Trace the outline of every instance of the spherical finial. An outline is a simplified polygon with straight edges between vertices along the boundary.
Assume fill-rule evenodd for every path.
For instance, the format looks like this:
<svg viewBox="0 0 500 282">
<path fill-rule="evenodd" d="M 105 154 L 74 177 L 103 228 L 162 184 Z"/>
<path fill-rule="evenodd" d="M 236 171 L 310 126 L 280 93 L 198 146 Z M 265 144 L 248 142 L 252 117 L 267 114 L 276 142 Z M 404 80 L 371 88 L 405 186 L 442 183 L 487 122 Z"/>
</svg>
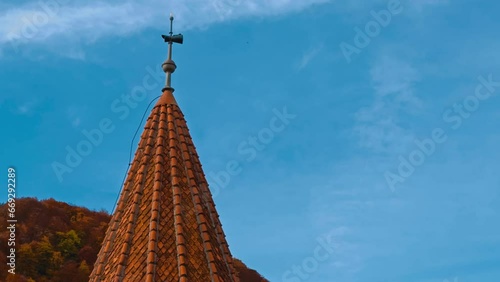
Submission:
<svg viewBox="0 0 500 282">
<path fill-rule="evenodd" d="M 173 13 L 170 13 L 170 19 L 171 21 L 174 20 L 174 16 Z"/>
<path fill-rule="evenodd" d="M 176 69 L 176 65 L 174 61 L 170 59 L 168 59 L 162 64 L 162 68 L 165 73 L 174 73 Z"/>
</svg>

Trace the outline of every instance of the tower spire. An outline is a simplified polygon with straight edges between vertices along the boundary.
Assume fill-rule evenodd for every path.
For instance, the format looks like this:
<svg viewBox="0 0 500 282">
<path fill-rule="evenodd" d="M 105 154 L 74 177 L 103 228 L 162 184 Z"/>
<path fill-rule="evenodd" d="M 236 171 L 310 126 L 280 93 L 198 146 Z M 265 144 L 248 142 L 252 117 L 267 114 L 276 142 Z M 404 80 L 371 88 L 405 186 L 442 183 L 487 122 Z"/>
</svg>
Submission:
<svg viewBox="0 0 500 282">
<path fill-rule="evenodd" d="M 162 66 L 167 76 L 167 82 L 162 94 L 147 120 L 134 158 L 123 186 L 118 203 L 105 235 L 102 246 L 90 277 L 90 282 L 126 282 L 130 281 L 153 282 L 167 281 L 190 282 L 239 282 L 238 274 L 235 270 L 231 253 L 206 179 L 202 167 L 183 114 L 173 96 L 170 78 L 176 67 L 172 59 L 172 44 L 184 42 L 182 35 L 174 35 L 172 31 L 173 16 L 170 16 L 171 26 L 169 35 L 161 35 L 169 45 L 168 58 Z"/>
<path fill-rule="evenodd" d="M 175 71 L 177 67 L 175 63 L 172 59 L 172 55 L 173 43 L 183 44 L 183 35 L 181 34 L 173 35 L 173 23 L 174 17 L 172 13 L 170 15 L 170 30 L 169 35 L 162 35 L 162 39 L 169 44 L 168 51 L 168 57 L 166 61 L 162 65 L 163 70 L 166 74 L 166 84 L 162 91 L 169 90 L 173 92 L 175 90 L 171 86 L 171 76 Z"/>
</svg>

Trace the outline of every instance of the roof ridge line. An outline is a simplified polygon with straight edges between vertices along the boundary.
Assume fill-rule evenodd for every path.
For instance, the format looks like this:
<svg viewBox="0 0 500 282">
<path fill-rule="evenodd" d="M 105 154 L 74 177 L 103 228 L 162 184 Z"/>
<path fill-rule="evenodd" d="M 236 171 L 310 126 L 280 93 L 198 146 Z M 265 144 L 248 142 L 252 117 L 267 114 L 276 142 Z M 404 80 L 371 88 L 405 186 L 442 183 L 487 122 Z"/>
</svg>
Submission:
<svg viewBox="0 0 500 282">
<path fill-rule="evenodd" d="M 151 215 L 149 227 L 149 231 L 148 248 L 146 260 L 146 282 L 153 282 L 156 276 L 157 254 L 159 235 L 158 229 L 159 225 L 160 214 L 161 205 L 160 196 L 162 173 L 161 175 L 162 152 L 164 140 L 160 130 L 165 127 L 166 116 L 166 112 L 163 112 L 161 106 L 159 109 L 160 118 L 159 119 L 156 140 L 156 150 L 153 157 L 155 166 L 154 170 L 153 189 L 153 194 L 151 202 Z"/>
<path fill-rule="evenodd" d="M 198 206 L 199 204 L 201 209 L 202 204 L 198 194 L 195 195 L 193 191 L 193 187 L 196 187 L 196 180 L 193 185 L 193 180 L 190 176 L 188 166 L 188 161 L 191 166 L 192 173 L 194 177 L 194 169 L 193 164 L 189 157 L 189 150 L 186 139 L 183 125 L 182 120 L 176 119 L 177 123 L 174 124 L 176 132 L 180 139 L 180 143 L 182 154 L 182 159 L 185 164 L 184 168 L 186 176 L 187 183 L 193 204 L 194 215 L 197 223 L 201 238 L 200 239 L 202 243 L 203 247 L 204 254 L 208 264 L 210 265 L 215 262 L 209 258 L 208 250 L 213 248 L 209 240 L 205 240 L 204 235 L 209 236 L 206 231 L 203 231 L 203 224 L 207 225 L 206 219 L 202 222 L 200 218 L 200 212 L 198 210 Z M 209 267 L 210 277 L 211 282 L 215 282 L 214 277 L 218 276 L 211 267 Z M 183 157 L 186 152 L 188 154 L 188 158 Z M 180 135 L 178 130 L 181 131 Z M 202 209 L 201 213 L 203 213 Z"/>
<path fill-rule="evenodd" d="M 224 263 L 229 271 L 232 281 L 239 282 L 239 280 L 234 270 L 232 262 L 232 256 L 229 251 L 229 247 L 222 230 L 220 220 L 218 225 L 216 221 L 218 219 L 218 215 L 215 208 L 215 204 L 211 201 L 212 197 L 210 191 L 208 187 L 208 183 L 205 178 L 204 173 L 199 171 L 195 167 L 195 163 L 201 169 L 201 163 L 199 163 L 199 159 L 195 159 L 192 164 L 192 168 L 193 174 L 196 174 L 201 181 L 200 186 L 206 186 L 206 189 L 210 195 L 207 196 L 203 190 L 204 189 L 198 189 L 199 193 L 205 204 L 205 208 L 206 208 L 208 212 L 209 222 L 211 228 L 215 228 L 215 233 L 216 237 L 217 245 L 220 249 L 223 259 Z M 196 151 L 192 140 L 187 139 L 186 144 L 187 153 L 192 154 L 191 147 L 196 154 Z M 189 136 L 189 130 L 187 124 L 184 119 L 184 123 L 182 127 L 184 136 Z M 213 218 L 215 214 L 216 219 Z"/>
<path fill-rule="evenodd" d="M 186 258 L 185 241 L 182 223 L 183 225 L 181 201 L 180 181 L 178 178 L 178 170 L 177 163 L 178 165 L 177 153 L 175 149 L 176 139 L 173 135 L 172 131 L 168 130 L 169 150 L 169 157 L 171 173 L 171 181 L 173 197 L 174 223 L 174 228 L 177 257 L 177 264 L 179 275 L 179 281 L 183 282 L 187 281 L 187 275 Z M 175 125 L 175 121 L 172 107 L 167 107 L 167 122 L 171 122 Z"/>
</svg>

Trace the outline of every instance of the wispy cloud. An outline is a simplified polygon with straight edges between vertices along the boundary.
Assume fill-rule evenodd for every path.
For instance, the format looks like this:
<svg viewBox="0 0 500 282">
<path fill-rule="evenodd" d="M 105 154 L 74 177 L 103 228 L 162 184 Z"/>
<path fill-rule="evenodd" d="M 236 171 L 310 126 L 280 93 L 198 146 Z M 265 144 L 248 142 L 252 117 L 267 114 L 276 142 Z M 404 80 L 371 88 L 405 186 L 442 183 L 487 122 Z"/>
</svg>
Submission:
<svg viewBox="0 0 500 282">
<path fill-rule="evenodd" d="M 417 11 L 421 11 L 426 8 L 432 6 L 437 6 L 447 4 L 451 1 L 447 0 L 421 0 L 419 1 L 413 1 L 409 2 L 411 6 L 415 8 Z"/>
<path fill-rule="evenodd" d="M 214 23 L 255 16 L 272 16 L 300 10 L 314 4 L 327 2 L 330 0 L 302 0 L 298 1 L 286 0 L 275 1 L 255 0 L 250 1 L 236 0 L 215 0 L 207 1 L 195 0 L 177 1 L 173 2 L 156 0 L 142 2 L 133 0 L 105 2 L 95 0 L 70 2 L 66 0 L 43 0 L 38 2 L 33 1 L 22 5 L 5 7 L 0 14 L 0 46 L 9 43 L 16 48 L 22 43 L 44 42 L 50 39 L 62 38 L 92 42 L 106 36 L 121 36 L 136 33 L 147 28 L 167 28 L 169 11 L 175 12 L 177 20 L 178 30 L 184 30 L 192 28 L 202 28 Z"/>
<path fill-rule="evenodd" d="M 312 48 L 311 48 L 305 52 L 300 60 L 297 64 L 296 67 L 297 71 L 299 71 L 303 69 L 308 66 L 311 61 L 321 52 L 324 47 L 323 44 L 321 44 Z"/>
<path fill-rule="evenodd" d="M 400 116 L 406 114 L 411 114 L 416 112 L 421 106 L 421 101 L 415 96 L 413 87 L 415 82 L 419 80 L 419 73 L 409 64 L 403 61 L 389 57 L 382 57 L 372 68 L 370 72 L 371 80 L 375 94 L 372 104 L 359 110 L 356 114 L 356 123 L 355 132 L 359 135 L 360 141 L 360 145 L 376 152 L 386 153 L 388 152 L 401 153 L 414 138 L 412 132 L 400 125 Z"/>
<path fill-rule="evenodd" d="M 65 55 L 65 57 L 76 60 L 81 60 L 81 61 L 85 60 L 86 56 L 85 52 L 83 50 L 79 49 L 70 49 L 63 52 L 63 55 Z"/>
<path fill-rule="evenodd" d="M 335 3 L 338 13 L 344 16 L 347 21 L 363 21 L 364 18 L 360 19 L 359 16 L 365 17 L 368 11 L 373 10 L 377 11 L 377 10 L 386 8 L 393 1 L 387 0 L 372 0 L 368 1 L 364 0 L 352 0 L 348 1 L 336 1 Z M 417 16 L 421 16 L 424 11 L 451 3 L 449 0 L 421 0 L 417 1 L 411 0 L 399 0 L 404 10 L 400 15 L 410 17 Z"/>
<path fill-rule="evenodd" d="M 35 109 L 37 105 L 37 101 L 28 101 L 22 103 L 17 106 L 16 113 L 17 114 L 19 115 L 30 116 L 34 113 L 34 109 Z"/>
<path fill-rule="evenodd" d="M 332 164 L 324 171 L 319 172 L 314 176 L 302 176 L 316 180 L 308 182 L 311 188 L 310 209 L 311 221 L 315 227 L 322 230 L 338 228 L 344 232 L 339 232 L 333 236 L 335 252 L 330 261 L 329 259 L 328 277 L 335 278 L 339 281 L 356 281 L 355 277 L 359 276 L 365 267 L 369 265 L 372 258 L 391 252 L 392 248 L 383 237 L 387 236 L 385 228 L 388 226 L 384 218 L 385 212 L 399 209 L 403 204 L 400 199 L 388 199 L 385 194 L 379 192 L 383 184 L 377 171 L 378 160 L 354 159 Z M 331 281 L 334 279 L 325 279 L 320 281 Z M 330 171 L 327 175 L 325 171 Z M 377 241 L 377 245 L 372 244 Z"/>
<path fill-rule="evenodd" d="M 86 111 L 86 107 L 83 107 L 71 106 L 66 110 L 66 114 L 68 118 L 68 120 L 74 128 L 78 128 L 82 121 L 82 116 L 84 111 L 85 112 Z"/>
</svg>

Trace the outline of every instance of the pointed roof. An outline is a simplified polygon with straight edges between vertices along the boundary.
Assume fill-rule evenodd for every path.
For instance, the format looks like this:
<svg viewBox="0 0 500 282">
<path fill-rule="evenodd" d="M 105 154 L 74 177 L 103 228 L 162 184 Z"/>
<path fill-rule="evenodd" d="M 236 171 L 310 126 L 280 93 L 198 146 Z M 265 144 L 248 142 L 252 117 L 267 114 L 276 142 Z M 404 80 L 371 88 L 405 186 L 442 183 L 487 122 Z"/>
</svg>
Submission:
<svg viewBox="0 0 500 282">
<path fill-rule="evenodd" d="M 119 199 L 118 205 L 107 230 L 103 244 L 90 277 L 90 282 L 103 281 L 164 281 L 225 282 L 238 281 L 233 265 L 233 261 L 214 202 L 183 115 L 174 98 L 171 89 L 166 88 L 147 120 L 140 142 Z"/>
<path fill-rule="evenodd" d="M 116 210 L 111 220 L 89 281 L 118 282 L 132 281 L 231 282 L 240 282 L 233 267 L 233 260 L 206 180 L 202 168 L 183 115 L 173 95 L 174 90 L 171 86 L 171 76 L 177 67 L 172 59 L 172 43 L 183 44 L 183 36 L 172 33 L 173 16 L 170 15 L 170 33 L 161 37 L 169 44 L 168 57 L 162 66 L 167 76 L 163 93 L 149 116 L 137 150 L 119 199 Z"/>
</svg>

